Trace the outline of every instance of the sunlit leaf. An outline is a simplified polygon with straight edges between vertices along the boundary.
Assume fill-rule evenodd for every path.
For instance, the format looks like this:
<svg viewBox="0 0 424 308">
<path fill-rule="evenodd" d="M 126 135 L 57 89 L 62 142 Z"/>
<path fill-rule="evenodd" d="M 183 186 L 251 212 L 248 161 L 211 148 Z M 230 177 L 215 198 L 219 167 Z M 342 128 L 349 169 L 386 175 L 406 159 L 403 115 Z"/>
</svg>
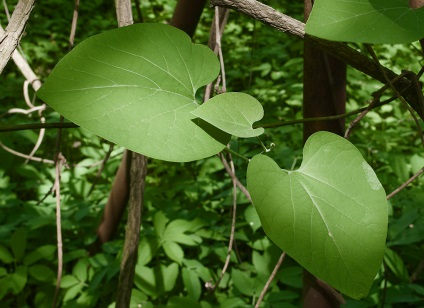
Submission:
<svg viewBox="0 0 424 308">
<path fill-rule="evenodd" d="M 188 36 L 182 31 L 164 24 L 137 24 L 106 32 L 92 37 L 82 42 L 58 63 L 42 88 L 37 92 L 38 96 L 69 120 L 85 128 L 102 137 L 129 149 L 156 158 L 171 161 L 191 161 L 211 156 L 221 151 L 228 142 L 231 136 L 194 117 L 191 112 L 199 106 L 194 96 L 198 88 L 214 80 L 219 72 L 219 63 L 213 52 L 206 46 L 192 44 Z"/>
<path fill-rule="evenodd" d="M 340 291 L 356 299 L 366 296 L 383 259 L 388 220 L 387 213 L 387 203 L 384 190 L 374 172 L 354 146 L 343 138 L 329 132 L 319 132 L 310 137 L 304 146 L 304 159 L 300 168 L 295 171 L 282 170 L 272 159 L 264 155 L 256 155 L 249 164 L 247 174 L 248 187 L 265 232 L 275 243 L 311 273 L 324 280 Z"/>
<path fill-rule="evenodd" d="M 410 8 L 408 0 L 316 0 L 311 14 L 306 25 L 306 33 L 311 35 L 330 40 L 367 43 L 380 44 L 385 44 L 408 43 L 419 40 L 424 37 L 424 29 L 423 25 L 424 15 L 424 8 L 414 9 Z"/>
</svg>

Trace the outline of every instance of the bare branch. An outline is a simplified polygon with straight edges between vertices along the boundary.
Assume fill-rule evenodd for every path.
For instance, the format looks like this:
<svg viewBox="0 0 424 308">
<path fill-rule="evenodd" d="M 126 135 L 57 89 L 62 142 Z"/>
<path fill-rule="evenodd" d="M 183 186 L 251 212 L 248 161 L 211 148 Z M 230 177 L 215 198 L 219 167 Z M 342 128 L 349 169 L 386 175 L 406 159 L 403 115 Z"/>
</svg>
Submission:
<svg viewBox="0 0 424 308">
<path fill-rule="evenodd" d="M 12 55 L 18 44 L 20 40 L 31 11 L 33 9 L 35 0 L 20 0 L 17 5 L 12 15 L 9 23 L 4 33 L 0 39 L 0 75 L 3 70 Z"/>
<path fill-rule="evenodd" d="M 259 308 L 262 301 L 269 287 L 276 275 L 287 253 L 283 252 L 280 257 L 278 261 L 264 287 L 261 293 L 255 306 L 255 308 Z"/>
</svg>

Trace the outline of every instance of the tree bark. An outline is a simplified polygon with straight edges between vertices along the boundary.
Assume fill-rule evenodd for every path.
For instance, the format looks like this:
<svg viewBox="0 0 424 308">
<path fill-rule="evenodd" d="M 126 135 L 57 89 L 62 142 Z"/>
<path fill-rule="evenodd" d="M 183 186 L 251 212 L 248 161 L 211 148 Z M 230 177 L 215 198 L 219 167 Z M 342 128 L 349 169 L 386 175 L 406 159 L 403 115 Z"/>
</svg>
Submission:
<svg viewBox="0 0 424 308">
<path fill-rule="evenodd" d="M 206 0 L 179 0 L 174 11 L 173 16 L 170 22 L 171 25 L 187 33 L 192 38 L 194 34 L 198 23 L 204 7 L 206 3 Z"/>
<path fill-rule="evenodd" d="M 0 38 L 0 75 L 20 41 L 27 22 L 30 14 L 34 6 L 35 0 L 20 0 L 17 5 L 11 17 L 10 21 L 3 34 Z"/>
<path fill-rule="evenodd" d="M 303 112 L 304 118 L 321 117 L 336 115 L 345 113 L 346 91 L 346 64 L 343 62 L 327 54 L 313 45 L 307 36 L 304 41 L 303 94 Z M 340 303 L 338 298 L 334 296 L 335 292 L 332 287 L 319 280 L 304 269 L 303 278 L 303 307 L 308 308 L 314 308 L 339 307 Z M 343 136 L 344 132 L 344 119 L 339 120 L 312 122 L 308 122 L 304 123 L 303 130 L 304 142 L 315 132 L 323 130 L 332 132 Z M 304 0 L 304 11 L 305 21 L 307 20 L 311 11 L 313 4 L 313 0 Z"/>
</svg>

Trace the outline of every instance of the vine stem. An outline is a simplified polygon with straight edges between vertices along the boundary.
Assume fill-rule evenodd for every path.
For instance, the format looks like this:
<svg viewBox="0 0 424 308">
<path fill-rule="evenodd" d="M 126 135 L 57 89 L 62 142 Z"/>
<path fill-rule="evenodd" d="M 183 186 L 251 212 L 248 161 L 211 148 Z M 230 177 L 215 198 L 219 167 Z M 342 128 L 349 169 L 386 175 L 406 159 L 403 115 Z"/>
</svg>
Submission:
<svg viewBox="0 0 424 308">
<path fill-rule="evenodd" d="M 213 292 L 219 284 L 227 270 L 231 257 L 232 248 L 235 241 L 235 229 L 236 221 L 237 199 L 237 182 L 235 177 L 232 177 L 233 189 L 233 200 L 232 219 L 229 243 L 227 253 L 226 259 L 219 278 L 213 285 L 209 283 L 205 285 L 208 290 Z M 235 167 L 232 158 L 231 154 L 228 154 L 229 158 L 229 164 L 231 169 L 231 173 L 235 175 Z"/>
<path fill-rule="evenodd" d="M 224 150 L 225 151 L 241 159 L 246 162 L 248 162 L 251 160 L 238 153 L 232 150 L 228 147 L 225 147 Z"/>
<path fill-rule="evenodd" d="M 276 265 L 273 270 L 262 291 L 255 306 L 255 308 L 259 308 L 260 305 L 265 295 L 277 273 L 286 255 L 286 252 L 283 252 L 280 257 L 276 264 Z"/>
<path fill-rule="evenodd" d="M 387 196 L 386 199 L 388 200 L 398 193 L 412 182 L 417 178 L 423 173 L 424 173 L 424 167 L 423 167 L 409 179 Z"/>
</svg>

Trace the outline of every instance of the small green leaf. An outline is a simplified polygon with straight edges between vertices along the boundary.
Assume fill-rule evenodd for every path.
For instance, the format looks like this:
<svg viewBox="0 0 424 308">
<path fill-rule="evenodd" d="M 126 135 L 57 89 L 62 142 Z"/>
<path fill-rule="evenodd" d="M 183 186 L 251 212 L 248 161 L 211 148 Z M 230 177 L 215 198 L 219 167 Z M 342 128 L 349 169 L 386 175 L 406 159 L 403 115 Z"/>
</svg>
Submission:
<svg viewBox="0 0 424 308">
<path fill-rule="evenodd" d="M 397 278 L 401 281 L 405 283 L 409 283 L 410 282 L 410 278 L 408 272 L 408 271 L 403 261 L 399 255 L 394 251 L 389 248 L 386 248 L 384 258 L 385 263 L 387 266 Z"/>
<path fill-rule="evenodd" d="M 73 299 L 81 292 L 84 286 L 82 283 L 80 283 L 78 284 L 73 286 L 68 289 L 65 294 L 63 300 L 65 302 L 69 301 Z"/>
<path fill-rule="evenodd" d="M 163 244 L 163 248 L 165 252 L 165 253 L 170 259 L 176 261 L 180 266 L 184 258 L 184 252 L 181 247 L 177 243 L 170 241 L 165 241 Z"/>
<path fill-rule="evenodd" d="M 12 235 L 10 241 L 11 248 L 14 255 L 17 260 L 21 260 L 23 257 L 25 252 L 27 240 L 27 236 L 26 231 L 24 228 L 20 228 L 15 231 Z"/>
<path fill-rule="evenodd" d="M 264 114 L 262 106 L 256 99 L 249 95 L 244 93 L 224 93 L 210 99 L 193 111 L 191 113 L 224 131 L 235 136 L 244 138 L 260 136 L 265 130 L 262 128 L 253 129 L 252 124 L 257 121 L 261 120 Z"/>
<path fill-rule="evenodd" d="M 421 21 L 424 20 L 424 8 L 414 9 L 410 8 L 407 0 L 315 0 L 312 11 L 305 28 L 307 34 L 330 40 L 352 42 L 378 44 L 401 44 L 416 41 L 424 37 L 424 28 Z"/>
<path fill-rule="evenodd" d="M 51 260 L 54 256 L 56 250 L 56 246 L 52 245 L 46 245 L 44 246 L 38 247 L 38 248 L 31 252 L 26 255 L 23 260 L 24 264 L 29 265 L 30 265 L 40 260 Z"/>
<path fill-rule="evenodd" d="M 268 236 L 282 249 L 311 273 L 324 280 L 340 291 L 356 299 L 366 296 L 381 265 L 384 253 L 388 222 L 387 203 L 384 190 L 374 172 L 354 146 L 344 138 L 328 132 L 318 132 L 310 137 L 304 146 L 304 159 L 300 168 L 295 171 L 282 170 L 271 158 L 263 155 L 257 155 L 249 163 L 247 174 L 247 183 L 255 207 L 259 215 L 263 227 Z"/>
<path fill-rule="evenodd" d="M 259 228 L 261 227 L 261 225 L 259 217 L 253 206 L 252 207 L 251 205 L 247 207 L 244 213 L 244 216 L 247 222 L 254 232 Z"/>
<path fill-rule="evenodd" d="M 79 284 L 79 280 L 72 275 L 66 275 L 62 277 L 60 287 L 63 288 L 68 288 L 77 284 Z"/>
<path fill-rule="evenodd" d="M 38 265 L 34 265 L 29 268 L 29 275 L 36 279 L 43 282 L 53 281 L 55 277 L 55 274 L 53 270 L 46 266 L 37 264 Z"/>
<path fill-rule="evenodd" d="M 178 276 L 179 270 L 178 264 L 176 263 L 171 263 L 168 267 L 161 266 L 162 273 L 163 273 L 162 279 L 164 279 L 163 284 L 164 282 L 164 290 L 168 292 L 172 290 L 174 287 Z"/>
<path fill-rule="evenodd" d="M 0 245 L 0 261 L 2 261 L 4 263 L 9 264 L 7 263 L 12 263 L 14 259 L 13 256 L 10 251 L 6 247 L 1 244 Z"/>
<path fill-rule="evenodd" d="M 13 294 L 19 294 L 24 288 L 26 284 L 27 280 L 27 274 L 28 270 L 26 266 L 18 266 L 15 271 L 14 273 L 9 275 L 9 281 L 11 289 Z"/>
<path fill-rule="evenodd" d="M 196 119 L 190 112 L 198 107 L 195 96 L 197 89 L 215 79 L 219 71 L 219 63 L 216 56 L 208 47 L 191 43 L 189 36 L 180 30 L 165 24 L 146 24 L 133 25 L 112 30 L 89 38 L 78 45 L 59 62 L 43 86 L 37 93 L 38 96 L 69 120 L 106 139 L 132 150 L 154 158 L 171 161 L 192 161 L 211 156 L 221 151 L 229 141 L 231 136 Z"/>
<path fill-rule="evenodd" d="M 162 211 L 160 211 L 156 213 L 153 219 L 153 223 L 156 234 L 160 237 L 162 237 L 165 231 L 165 229 L 166 225 L 169 220 Z"/>
<path fill-rule="evenodd" d="M 87 259 L 81 259 L 75 265 L 72 272 L 75 277 L 81 282 L 85 282 L 87 278 L 88 263 Z"/>
<path fill-rule="evenodd" d="M 183 268 L 182 271 L 182 276 L 183 282 L 189 296 L 192 300 L 198 301 L 200 297 L 201 293 L 201 287 L 198 275 L 193 271 L 186 269 L 188 268 Z"/>
</svg>

